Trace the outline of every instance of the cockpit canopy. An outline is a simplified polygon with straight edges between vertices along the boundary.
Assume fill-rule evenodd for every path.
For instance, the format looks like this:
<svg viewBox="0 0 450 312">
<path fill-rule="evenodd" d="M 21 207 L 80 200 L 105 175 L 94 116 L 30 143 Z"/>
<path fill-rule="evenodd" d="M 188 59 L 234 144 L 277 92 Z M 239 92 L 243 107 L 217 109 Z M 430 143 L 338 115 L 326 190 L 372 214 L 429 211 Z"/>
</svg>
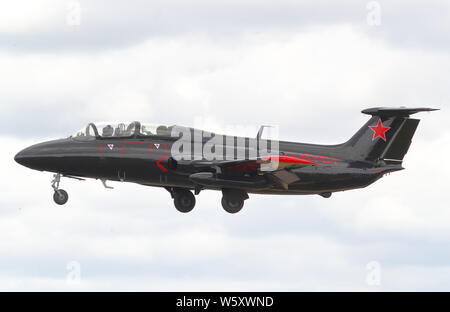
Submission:
<svg viewBox="0 0 450 312">
<path fill-rule="evenodd" d="M 171 131 L 174 126 L 169 126 L 147 123 L 141 123 L 136 121 L 134 122 L 105 122 L 91 123 L 86 126 L 75 133 L 72 138 L 76 140 L 90 140 L 106 138 L 123 138 L 137 136 L 171 136 Z"/>
</svg>

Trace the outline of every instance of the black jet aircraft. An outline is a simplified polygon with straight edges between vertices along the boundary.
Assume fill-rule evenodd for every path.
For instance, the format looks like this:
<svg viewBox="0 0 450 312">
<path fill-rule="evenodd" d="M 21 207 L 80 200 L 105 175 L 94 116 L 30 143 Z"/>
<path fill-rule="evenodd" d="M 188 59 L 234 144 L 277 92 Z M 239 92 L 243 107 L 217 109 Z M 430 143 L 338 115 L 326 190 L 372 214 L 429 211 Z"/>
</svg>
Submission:
<svg viewBox="0 0 450 312">
<path fill-rule="evenodd" d="M 372 117 L 347 142 L 335 145 L 324 145 L 266 140 L 262 138 L 263 126 L 255 138 L 248 138 L 213 134 L 192 128 L 173 126 L 156 126 L 139 122 L 123 123 L 91 123 L 66 139 L 54 140 L 34 145 L 19 152 L 15 157 L 16 162 L 32 169 L 55 173 L 52 185 L 54 192 L 53 200 L 60 206 L 68 201 L 68 193 L 59 187 L 61 177 L 81 179 L 86 178 L 100 179 L 107 189 L 106 180 L 138 183 L 143 185 L 163 187 L 169 191 L 177 210 L 185 213 L 191 211 L 195 205 L 195 195 L 205 189 L 222 191 L 222 206 L 228 213 L 235 213 L 241 210 L 249 193 L 260 194 L 317 194 L 327 199 L 335 192 L 367 187 L 387 173 L 403 170 L 402 163 L 420 120 L 409 118 L 414 113 L 436 110 L 429 108 L 386 108 L 378 107 L 366 109 L 361 112 Z M 204 154 L 207 148 L 214 157 Z M 264 154 L 259 147 L 266 145 Z"/>
</svg>

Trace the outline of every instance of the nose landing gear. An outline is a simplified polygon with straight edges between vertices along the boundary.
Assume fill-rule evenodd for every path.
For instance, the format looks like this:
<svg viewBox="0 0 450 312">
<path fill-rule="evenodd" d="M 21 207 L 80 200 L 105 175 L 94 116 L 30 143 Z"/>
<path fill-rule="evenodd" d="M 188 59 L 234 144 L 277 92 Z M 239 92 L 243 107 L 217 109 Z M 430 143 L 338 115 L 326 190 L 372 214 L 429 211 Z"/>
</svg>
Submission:
<svg viewBox="0 0 450 312">
<path fill-rule="evenodd" d="M 58 174 L 54 174 L 54 178 L 51 183 L 52 188 L 54 189 L 54 193 L 53 198 L 54 202 L 59 205 L 64 205 L 68 200 L 68 194 L 65 190 L 61 189 L 59 189 L 59 185 L 61 176 L 61 174 L 57 173 Z"/>
</svg>

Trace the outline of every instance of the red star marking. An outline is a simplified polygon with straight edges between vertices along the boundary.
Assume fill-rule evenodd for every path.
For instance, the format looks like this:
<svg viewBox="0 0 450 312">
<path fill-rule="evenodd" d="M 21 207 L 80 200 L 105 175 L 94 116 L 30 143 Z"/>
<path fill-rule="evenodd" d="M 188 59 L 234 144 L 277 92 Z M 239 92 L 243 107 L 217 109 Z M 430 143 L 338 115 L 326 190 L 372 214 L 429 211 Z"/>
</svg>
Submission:
<svg viewBox="0 0 450 312">
<path fill-rule="evenodd" d="M 374 131 L 374 133 L 372 139 L 373 140 L 374 140 L 378 137 L 382 138 L 385 142 L 386 140 L 385 132 L 389 130 L 391 128 L 383 126 L 382 122 L 379 118 L 377 125 L 375 126 L 369 126 L 370 129 Z"/>
</svg>

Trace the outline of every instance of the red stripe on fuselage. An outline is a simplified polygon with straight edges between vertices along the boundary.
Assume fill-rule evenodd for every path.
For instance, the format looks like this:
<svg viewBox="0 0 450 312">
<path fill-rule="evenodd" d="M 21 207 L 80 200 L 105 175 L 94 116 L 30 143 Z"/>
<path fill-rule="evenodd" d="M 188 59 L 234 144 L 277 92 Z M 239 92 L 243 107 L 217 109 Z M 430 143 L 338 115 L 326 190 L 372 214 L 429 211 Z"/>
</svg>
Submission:
<svg viewBox="0 0 450 312">
<path fill-rule="evenodd" d="M 277 161 L 281 163 L 292 163 L 311 164 L 315 164 L 315 163 L 308 160 L 303 159 L 295 157 L 289 156 L 268 156 L 264 159 L 271 161 Z"/>
<path fill-rule="evenodd" d="M 332 156 L 318 155 L 307 154 L 301 153 L 283 152 L 283 155 L 288 156 L 294 158 L 300 159 L 304 161 L 309 162 L 312 164 L 316 164 L 320 163 L 327 164 L 331 164 L 335 165 L 337 162 L 337 158 Z"/>
</svg>

